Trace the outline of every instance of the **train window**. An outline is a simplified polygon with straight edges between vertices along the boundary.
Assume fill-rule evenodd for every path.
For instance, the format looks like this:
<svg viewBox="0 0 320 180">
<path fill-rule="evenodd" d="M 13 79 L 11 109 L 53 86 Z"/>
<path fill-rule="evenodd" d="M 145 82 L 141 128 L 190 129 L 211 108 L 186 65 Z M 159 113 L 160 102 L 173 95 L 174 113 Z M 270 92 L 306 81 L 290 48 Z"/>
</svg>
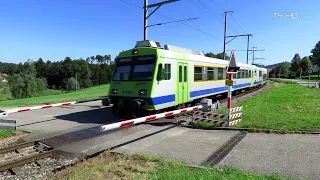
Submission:
<svg viewBox="0 0 320 180">
<path fill-rule="evenodd" d="M 262 71 L 259 71 L 259 77 L 262 77 Z"/>
<path fill-rule="evenodd" d="M 263 79 L 265 80 L 267 78 L 267 74 L 263 74 Z"/>
<path fill-rule="evenodd" d="M 223 68 L 218 68 L 218 80 L 222 80 L 224 75 L 223 72 L 224 74 Z"/>
<path fill-rule="evenodd" d="M 202 67 L 199 67 L 195 66 L 194 69 L 194 81 L 201 81 L 202 79 Z"/>
<path fill-rule="evenodd" d="M 207 70 L 207 80 L 214 80 L 214 68 L 210 67 L 208 67 Z"/>
<path fill-rule="evenodd" d="M 165 64 L 165 80 L 170 80 L 171 78 L 171 64 Z"/>
<path fill-rule="evenodd" d="M 187 66 L 184 66 L 184 82 L 187 82 Z"/>
<path fill-rule="evenodd" d="M 182 66 L 180 64 L 179 69 L 179 82 L 182 82 Z"/>
<path fill-rule="evenodd" d="M 255 69 L 255 76 L 257 76 L 257 71 Z"/>
<path fill-rule="evenodd" d="M 250 69 L 249 72 L 249 77 L 247 78 L 251 78 L 251 73 L 252 73 Z"/>
</svg>

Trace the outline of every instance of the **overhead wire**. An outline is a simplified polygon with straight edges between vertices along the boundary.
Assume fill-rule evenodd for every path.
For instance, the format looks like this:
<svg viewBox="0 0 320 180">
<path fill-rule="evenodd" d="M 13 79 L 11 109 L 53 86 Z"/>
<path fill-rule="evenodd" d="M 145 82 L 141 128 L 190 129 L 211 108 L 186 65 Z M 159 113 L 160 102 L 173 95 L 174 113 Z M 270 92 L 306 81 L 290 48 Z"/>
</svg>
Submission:
<svg viewBox="0 0 320 180">
<path fill-rule="evenodd" d="M 220 41 L 224 41 L 223 40 L 208 33 L 201 30 L 197 28 L 187 24 L 183 22 L 178 22 L 186 26 L 204 34 Z M 143 7 L 141 7 L 132 3 L 128 2 L 124 0 L 119 0 L 121 1 L 128 4 L 138 8 L 141 9 L 143 9 Z M 174 21 L 177 21 L 174 19 L 159 13 L 156 12 L 154 13 L 158 15 Z M 237 46 L 231 45 L 235 47 Z"/>
</svg>

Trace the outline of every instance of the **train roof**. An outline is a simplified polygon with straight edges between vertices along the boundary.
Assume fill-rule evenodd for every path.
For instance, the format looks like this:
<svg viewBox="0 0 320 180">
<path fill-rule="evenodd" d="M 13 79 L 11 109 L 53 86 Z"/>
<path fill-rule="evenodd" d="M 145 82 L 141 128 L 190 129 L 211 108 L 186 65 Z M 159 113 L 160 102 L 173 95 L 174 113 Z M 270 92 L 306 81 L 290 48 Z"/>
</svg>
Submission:
<svg viewBox="0 0 320 180">
<path fill-rule="evenodd" d="M 135 48 L 140 47 L 151 47 L 165 50 L 166 51 L 170 51 L 184 54 L 188 54 L 189 58 L 195 61 L 198 61 L 204 63 L 212 63 L 213 59 L 215 63 L 222 65 L 226 65 L 226 67 L 229 63 L 229 60 L 218 59 L 216 58 L 206 57 L 203 52 L 196 50 L 189 49 L 171 45 L 165 45 L 163 49 L 160 44 L 161 43 L 154 41 L 147 40 L 143 41 L 138 41 L 136 44 Z M 261 69 L 265 69 L 266 68 L 261 68 L 257 66 L 248 64 L 242 63 L 237 62 L 237 65 L 241 67 L 245 67 L 250 68 L 252 67 Z"/>
</svg>

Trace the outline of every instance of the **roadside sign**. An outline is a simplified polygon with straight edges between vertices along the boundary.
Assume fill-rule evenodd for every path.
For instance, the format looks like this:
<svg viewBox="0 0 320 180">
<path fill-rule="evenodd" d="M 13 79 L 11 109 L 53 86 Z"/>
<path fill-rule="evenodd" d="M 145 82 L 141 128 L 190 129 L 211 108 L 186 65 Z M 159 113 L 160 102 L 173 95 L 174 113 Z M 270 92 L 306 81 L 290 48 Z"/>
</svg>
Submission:
<svg viewBox="0 0 320 180">
<path fill-rule="evenodd" d="M 239 69 L 241 68 L 236 65 L 236 61 L 235 57 L 234 50 L 231 51 L 230 60 L 228 66 L 226 67 L 227 73 L 228 74 L 237 74 Z"/>
<path fill-rule="evenodd" d="M 308 74 L 312 74 L 313 73 L 313 69 L 308 69 L 307 73 L 308 71 Z"/>
<path fill-rule="evenodd" d="M 234 82 L 235 81 L 230 80 L 226 80 L 225 85 L 229 86 L 233 86 Z"/>
</svg>

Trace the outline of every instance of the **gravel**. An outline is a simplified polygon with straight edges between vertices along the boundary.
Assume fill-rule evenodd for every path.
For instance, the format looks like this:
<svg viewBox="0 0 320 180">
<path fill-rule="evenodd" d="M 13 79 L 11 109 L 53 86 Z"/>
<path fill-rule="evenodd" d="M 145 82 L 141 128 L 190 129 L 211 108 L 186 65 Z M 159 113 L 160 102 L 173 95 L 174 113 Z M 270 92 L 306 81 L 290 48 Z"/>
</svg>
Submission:
<svg viewBox="0 0 320 180">
<path fill-rule="evenodd" d="M 51 157 L 40 160 L 36 162 L 30 163 L 14 169 L 13 170 L 16 174 L 13 175 L 11 172 L 7 171 L 0 172 L 0 180 L 11 180 L 16 179 L 14 180 L 48 179 L 52 178 L 54 174 L 54 170 L 62 168 L 80 162 L 80 159 L 76 158 L 71 159 L 65 156 L 60 156 L 52 158 Z M 233 103 L 235 103 L 252 97 L 260 94 L 268 90 L 272 86 L 268 83 L 267 85 L 262 88 L 258 90 L 234 99 L 233 98 Z M 1 140 L 0 143 L 0 148 L 2 148 L 13 144 L 17 142 L 20 137 L 12 137 L 5 141 Z M 179 122 L 183 121 L 188 122 L 192 121 L 192 112 L 181 116 L 175 119 L 174 121 Z M 227 107 L 227 102 L 223 102 L 220 107 Z M 14 153 L 7 153 L 6 156 L 12 156 Z M 25 151 L 30 150 L 30 148 L 25 148 Z"/>
<path fill-rule="evenodd" d="M 26 180 L 39 179 L 50 179 L 54 173 L 53 170 L 59 169 L 59 168 L 71 165 L 76 163 L 80 160 L 77 158 L 70 159 L 70 158 L 63 156 L 58 156 L 60 157 L 51 158 L 51 157 L 39 160 L 39 164 L 35 162 L 23 165 L 23 166 L 16 168 L 12 170 L 17 174 L 12 174 L 11 172 L 7 171 L 0 172 L 0 180 L 5 180 L 3 179 L 10 180 L 22 180 L 28 179 Z"/>
</svg>

